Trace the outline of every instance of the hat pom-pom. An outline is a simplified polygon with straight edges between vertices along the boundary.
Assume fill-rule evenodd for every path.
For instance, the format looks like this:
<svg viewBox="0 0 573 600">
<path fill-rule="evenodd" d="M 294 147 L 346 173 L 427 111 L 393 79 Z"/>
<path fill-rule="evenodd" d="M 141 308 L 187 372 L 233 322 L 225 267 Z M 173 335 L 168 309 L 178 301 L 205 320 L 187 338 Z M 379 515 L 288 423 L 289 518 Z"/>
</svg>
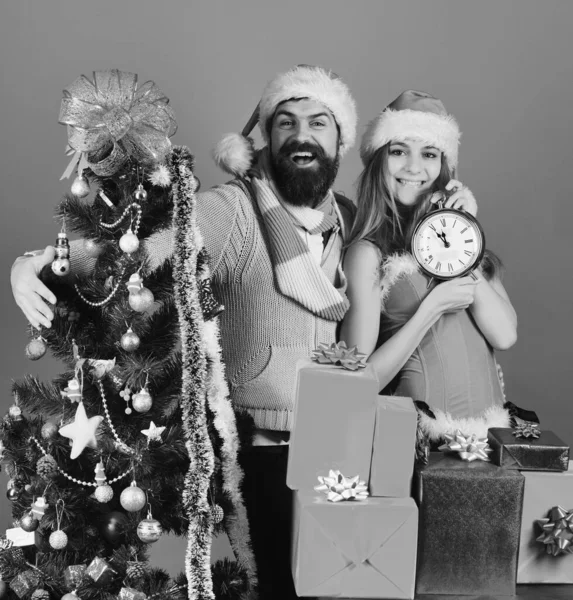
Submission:
<svg viewBox="0 0 573 600">
<path fill-rule="evenodd" d="M 238 133 L 230 133 L 220 140 L 213 150 L 213 158 L 218 166 L 224 171 L 233 175 L 240 176 L 245 174 L 252 164 L 255 151 L 253 140 Z"/>
</svg>

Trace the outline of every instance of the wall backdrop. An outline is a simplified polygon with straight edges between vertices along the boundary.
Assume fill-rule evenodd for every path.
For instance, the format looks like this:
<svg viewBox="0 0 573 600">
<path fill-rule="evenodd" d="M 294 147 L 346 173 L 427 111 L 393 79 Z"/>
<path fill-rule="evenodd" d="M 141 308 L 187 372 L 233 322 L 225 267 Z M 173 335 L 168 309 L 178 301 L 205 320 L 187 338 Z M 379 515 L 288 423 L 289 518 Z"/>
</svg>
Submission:
<svg viewBox="0 0 573 600">
<path fill-rule="evenodd" d="M 506 266 L 505 284 L 519 316 L 519 339 L 514 348 L 498 356 L 505 372 L 508 399 L 538 412 L 543 425 L 573 444 L 573 425 L 570 390 L 572 325 L 573 121 L 573 3 L 568 0 L 458 0 L 300 1 L 132 0 L 66 1 L 22 0 L 4 3 L 0 11 L 0 192 L 2 196 L 2 246 L 0 269 L 4 276 L 2 294 L 0 364 L 1 388 L 0 415 L 11 405 L 10 381 L 32 372 L 46 379 L 58 372 L 59 365 L 48 356 L 34 364 L 25 359 L 26 321 L 14 304 L 8 282 L 10 266 L 17 254 L 55 242 L 58 227 L 52 219 L 52 209 L 71 182 L 58 180 L 67 163 L 65 128 L 57 123 L 61 91 L 79 75 L 110 67 L 139 73 L 141 82 L 152 78 L 170 98 L 180 126 L 173 142 L 188 145 L 196 156 L 196 172 L 204 188 L 227 179 L 210 160 L 210 149 L 223 133 L 241 130 L 255 106 L 266 81 L 279 71 L 301 62 L 331 67 L 349 84 L 358 104 L 361 127 L 404 89 L 417 88 L 439 96 L 460 122 L 462 134 L 459 177 L 475 194 L 489 246 L 501 256 Z M 360 163 L 356 147 L 345 157 L 336 188 L 352 197 Z M 10 526 L 10 507 L 3 492 L 0 496 L 0 531 Z"/>
</svg>

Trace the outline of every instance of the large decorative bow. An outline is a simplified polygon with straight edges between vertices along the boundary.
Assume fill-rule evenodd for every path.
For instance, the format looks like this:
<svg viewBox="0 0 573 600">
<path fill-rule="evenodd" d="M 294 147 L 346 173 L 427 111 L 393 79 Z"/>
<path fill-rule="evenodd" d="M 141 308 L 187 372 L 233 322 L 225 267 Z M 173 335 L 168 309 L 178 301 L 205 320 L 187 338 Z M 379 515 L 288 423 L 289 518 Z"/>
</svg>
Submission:
<svg viewBox="0 0 573 600">
<path fill-rule="evenodd" d="M 358 352 L 356 346 L 347 349 L 346 342 L 342 341 L 338 343 L 333 343 L 329 345 L 325 343 L 320 343 L 318 348 L 313 351 L 312 361 L 313 360 L 321 364 L 331 364 L 342 367 L 349 370 L 355 370 L 366 367 L 366 363 L 367 355 Z"/>
<path fill-rule="evenodd" d="M 331 469 L 328 476 L 318 476 L 320 485 L 314 487 L 315 491 L 324 492 L 327 496 L 327 500 L 333 502 L 337 502 L 345 500 L 363 500 L 367 498 L 369 494 L 367 490 L 367 486 L 365 482 L 360 480 L 358 475 L 352 478 L 347 478 L 342 475 L 340 471 Z"/>
<path fill-rule="evenodd" d="M 542 534 L 535 540 L 544 544 L 547 552 L 553 556 L 557 556 L 561 554 L 573 554 L 573 509 L 568 511 L 559 506 L 556 506 L 550 509 L 547 518 L 535 521 L 542 530 Z"/>
<path fill-rule="evenodd" d="M 488 453 L 492 451 L 485 438 L 479 440 L 475 434 L 468 437 L 463 435 L 460 430 L 457 430 L 454 435 L 445 434 L 446 442 L 437 449 L 445 452 L 450 451 L 458 453 L 461 459 L 470 462 L 476 460 L 489 461 Z"/>
<path fill-rule="evenodd" d="M 170 138 L 175 132 L 177 127 L 173 111 L 168 105 L 169 100 L 153 81 L 148 81 L 138 88 L 136 74 L 113 69 L 93 72 L 93 82 L 82 74 L 65 90 L 60 109 L 59 122 L 66 125 L 68 130 L 68 144 L 76 153 L 71 163 L 79 162 L 82 152 L 86 154 L 89 167 L 98 175 L 111 175 L 119 169 L 129 157 L 142 164 L 155 163 L 162 160 L 171 147 Z"/>
</svg>

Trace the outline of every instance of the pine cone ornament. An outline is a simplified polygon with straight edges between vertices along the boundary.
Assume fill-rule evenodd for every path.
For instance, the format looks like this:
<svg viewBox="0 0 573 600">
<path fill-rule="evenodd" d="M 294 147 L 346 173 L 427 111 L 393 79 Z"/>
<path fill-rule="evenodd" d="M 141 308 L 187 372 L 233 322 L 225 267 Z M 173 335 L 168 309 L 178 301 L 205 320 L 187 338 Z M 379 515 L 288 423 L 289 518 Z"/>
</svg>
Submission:
<svg viewBox="0 0 573 600">
<path fill-rule="evenodd" d="M 32 597 L 31 595 L 32 600 L 48 600 L 50 599 L 50 595 L 48 591 L 44 589 L 38 589 L 33 592 Z"/>
<path fill-rule="evenodd" d="M 38 460 L 36 464 L 36 471 L 38 475 L 44 479 L 52 479 L 58 475 L 58 466 L 56 460 L 50 455 L 45 455 Z"/>
</svg>

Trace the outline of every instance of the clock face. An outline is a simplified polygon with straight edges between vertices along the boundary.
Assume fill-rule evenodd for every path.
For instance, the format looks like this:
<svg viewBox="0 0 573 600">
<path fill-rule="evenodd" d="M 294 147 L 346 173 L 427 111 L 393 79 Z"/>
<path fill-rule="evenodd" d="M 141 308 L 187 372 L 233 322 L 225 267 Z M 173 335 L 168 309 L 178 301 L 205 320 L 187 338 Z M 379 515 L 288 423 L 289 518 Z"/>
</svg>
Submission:
<svg viewBox="0 0 573 600">
<path fill-rule="evenodd" d="M 484 252 L 484 235 L 477 221 L 470 215 L 459 211 L 448 209 L 443 209 L 431 213 L 421 220 L 414 232 L 411 245 L 413 254 L 422 268 L 431 276 L 442 279 L 448 279 L 461 276 L 469 272 L 479 264 Z"/>
</svg>

